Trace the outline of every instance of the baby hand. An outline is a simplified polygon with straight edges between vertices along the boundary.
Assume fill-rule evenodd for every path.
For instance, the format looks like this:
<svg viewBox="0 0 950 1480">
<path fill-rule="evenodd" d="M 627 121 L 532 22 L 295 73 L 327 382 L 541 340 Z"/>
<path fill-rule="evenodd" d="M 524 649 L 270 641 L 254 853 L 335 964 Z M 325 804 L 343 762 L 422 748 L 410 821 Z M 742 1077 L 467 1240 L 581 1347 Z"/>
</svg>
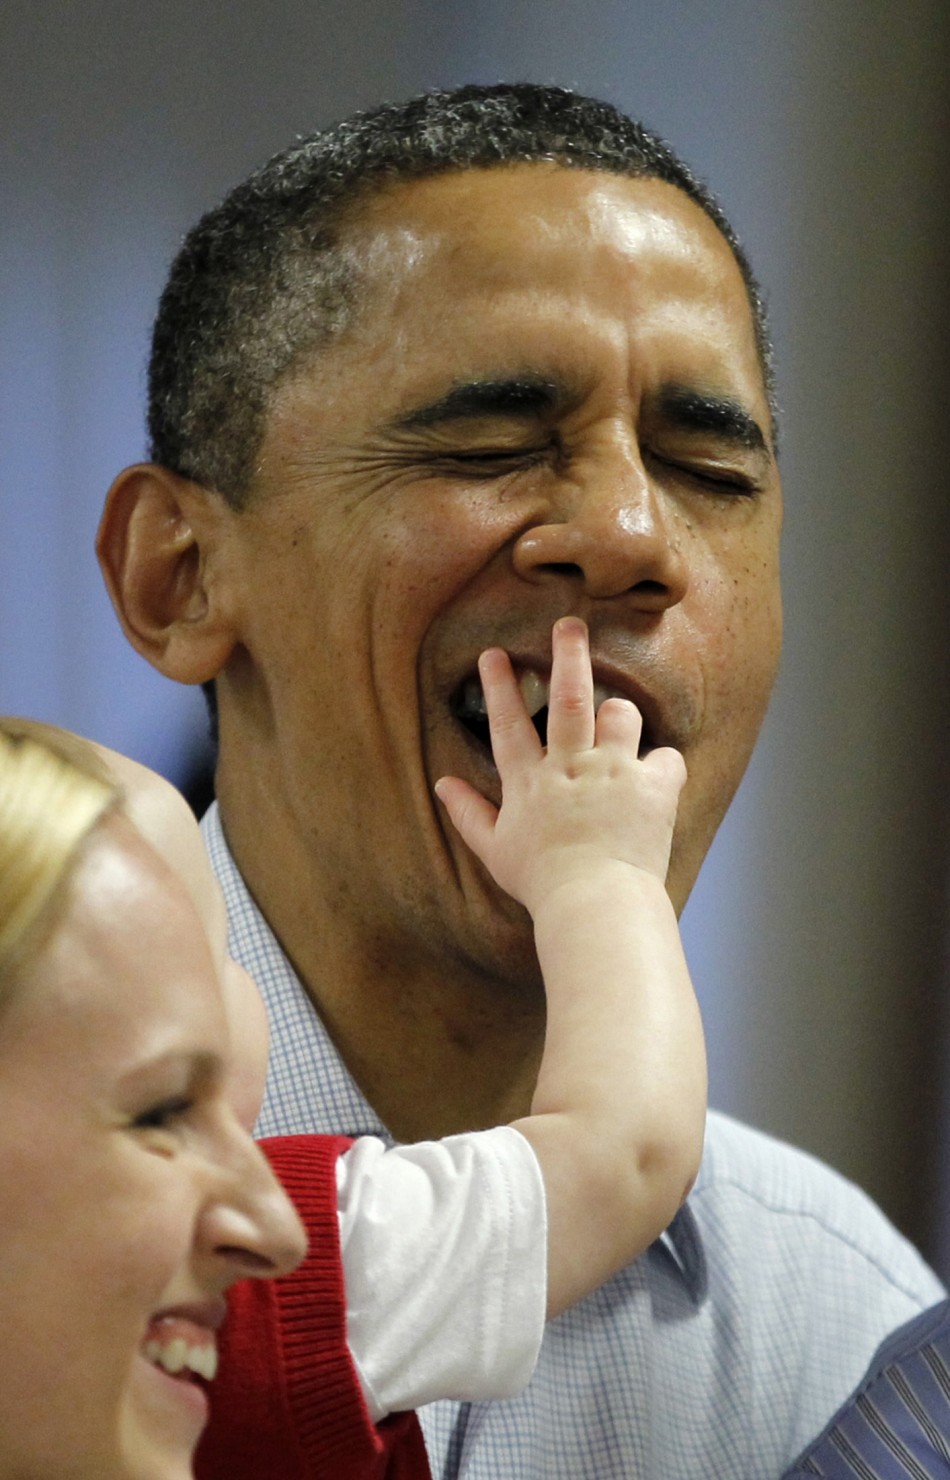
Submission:
<svg viewBox="0 0 950 1480">
<path fill-rule="evenodd" d="M 665 883 L 678 798 L 687 774 L 680 753 L 667 747 L 638 756 L 643 721 L 635 704 L 619 697 L 604 700 L 595 716 L 588 634 L 579 618 L 564 618 L 555 624 L 546 748 L 528 716 L 509 658 L 501 649 L 489 649 L 478 661 L 496 764 L 502 784 L 502 803 L 499 810 L 461 778 L 440 778 L 435 789 L 460 835 L 501 886 L 533 913 L 564 883 L 595 882 L 598 871 L 619 866 L 641 870 Z"/>
</svg>

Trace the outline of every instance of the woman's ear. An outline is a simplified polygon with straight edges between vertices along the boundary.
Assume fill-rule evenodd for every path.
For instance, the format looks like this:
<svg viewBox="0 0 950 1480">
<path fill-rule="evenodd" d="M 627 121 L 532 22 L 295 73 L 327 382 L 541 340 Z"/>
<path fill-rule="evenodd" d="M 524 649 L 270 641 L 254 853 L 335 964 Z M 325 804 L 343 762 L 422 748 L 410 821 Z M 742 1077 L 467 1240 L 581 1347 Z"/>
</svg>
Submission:
<svg viewBox="0 0 950 1480">
<path fill-rule="evenodd" d="M 236 638 L 208 583 L 208 559 L 226 507 L 219 496 L 157 464 L 137 464 L 122 471 L 109 489 L 95 545 L 106 586 L 126 636 L 139 653 L 166 676 L 185 684 L 199 684 L 214 678 L 227 663 Z"/>
</svg>

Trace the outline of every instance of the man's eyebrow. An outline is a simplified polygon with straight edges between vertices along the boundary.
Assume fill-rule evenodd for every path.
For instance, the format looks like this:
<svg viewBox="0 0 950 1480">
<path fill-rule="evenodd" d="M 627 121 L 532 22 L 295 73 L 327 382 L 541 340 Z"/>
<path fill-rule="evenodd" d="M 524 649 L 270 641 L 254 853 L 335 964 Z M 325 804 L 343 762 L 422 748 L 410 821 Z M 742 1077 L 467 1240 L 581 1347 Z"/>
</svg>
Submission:
<svg viewBox="0 0 950 1480">
<path fill-rule="evenodd" d="M 657 399 L 657 410 L 665 421 L 683 430 L 710 433 L 724 441 L 772 456 L 770 444 L 758 421 L 740 402 L 729 397 L 674 386 L 663 389 Z"/>
<path fill-rule="evenodd" d="M 563 390 L 553 382 L 539 377 L 514 377 L 461 382 L 453 386 L 447 393 L 436 400 L 413 409 L 396 419 L 393 424 L 394 429 L 407 430 L 422 428 L 458 419 L 498 416 L 532 416 L 554 410 L 563 397 Z"/>
</svg>

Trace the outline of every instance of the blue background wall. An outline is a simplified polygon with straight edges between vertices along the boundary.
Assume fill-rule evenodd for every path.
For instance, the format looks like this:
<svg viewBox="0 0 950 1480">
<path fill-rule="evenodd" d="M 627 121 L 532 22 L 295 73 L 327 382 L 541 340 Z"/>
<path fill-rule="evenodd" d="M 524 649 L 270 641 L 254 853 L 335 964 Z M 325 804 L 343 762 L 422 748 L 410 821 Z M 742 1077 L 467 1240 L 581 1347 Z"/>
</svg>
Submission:
<svg viewBox="0 0 950 1480">
<path fill-rule="evenodd" d="M 103 594 L 90 547 L 103 494 L 118 467 L 143 455 L 143 367 L 152 308 L 180 234 L 230 185 L 293 136 L 371 103 L 439 84 L 524 78 L 554 81 L 611 98 L 662 132 L 718 191 L 769 291 L 778 346 L 784 423 L 788 640 L 781 681 L 761 747 L 686 914 L 686 939 L 708 1022 L 714 1102 L 822 1154 L 864 1183 L 946 1269 L 950 1263 L 941 1172 L 947 978 L 948 538 L 947 88 L 950 22 L 943 0 L 853 4 L 590 0 L 347 1 L 248 0 L 229 6 L 115 0 L 69 4 L 7 0 L 0 16 L 0 107 L 3 111 L 0 253 L 0 709 L 45 717 L 99 737 L 182 779 L 204 740 L 199 696 L 158 679 L 124 644 Z"/>
</svg>

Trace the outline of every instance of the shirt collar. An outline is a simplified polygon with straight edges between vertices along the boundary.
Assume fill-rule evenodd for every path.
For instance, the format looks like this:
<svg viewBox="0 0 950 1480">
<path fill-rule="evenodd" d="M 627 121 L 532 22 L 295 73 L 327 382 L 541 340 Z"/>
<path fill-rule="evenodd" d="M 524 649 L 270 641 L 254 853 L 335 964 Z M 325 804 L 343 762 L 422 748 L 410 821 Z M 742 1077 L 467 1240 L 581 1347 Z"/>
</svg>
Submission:
<svg viewBox="0 0 950 1480">
<path fill-rule="evenodd" d="M 378 1135 L 391 1144 L 391 1136 L 346 1070 L 313 1003 L 249 891 L 234 860 L 225 837 L 218 808 L 215 802 L 202 819 L 201 827 L 206 846 L 223 891 L 228 914 L 228 952 L 246 968 L 259 987 L 266 1004 L 271 1035 L 270 1060 L 281 1064 L 280 1083 L 273 1072 L 268 1073 L 263 1105 L 255 1130 L 257 1136 L 308 1134 Z"/>
<path fill-rule="evenodd" d="M 669 1226 L 653 1246 L 670 1259 L 681 1277 L 692 1300 L 697 1306 L 704 1300 L 708 1287 L 708 1277 L 706 1259 L 702 1241 L 695 1215 L 687 1202 L 680 1209 Z"/>
</svg>

